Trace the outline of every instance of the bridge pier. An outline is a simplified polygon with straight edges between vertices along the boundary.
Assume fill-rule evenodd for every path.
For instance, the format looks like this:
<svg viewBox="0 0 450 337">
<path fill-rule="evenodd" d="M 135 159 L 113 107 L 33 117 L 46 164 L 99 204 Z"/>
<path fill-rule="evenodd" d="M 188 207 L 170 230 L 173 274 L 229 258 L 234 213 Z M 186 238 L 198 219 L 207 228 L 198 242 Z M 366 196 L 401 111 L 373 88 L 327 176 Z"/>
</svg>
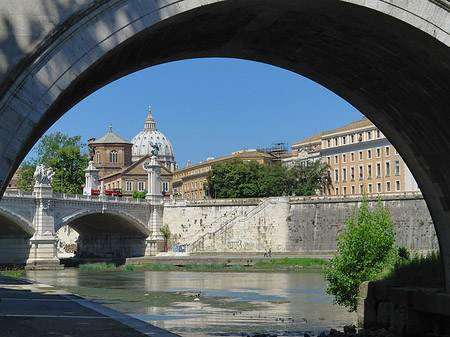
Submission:
<svg viewBox="0 0 450 337">
<path fill-rule="evenodd" d="M 150 235 L 146 238 L 146 245 L 145 256 L 154 256 L 159 252 L 164 251 L 164 238 L 161 232 L 163 217 L 164 205 L 161 190 L 161 183 L 160 179 L 161 173 L 161 167 L 157 160 L 156 155 L 153 155 L 150 162 L 144 162 L 143 167 L 148 173 L 148 192 L 146 196 L 146 200 L 149 201 L 150 207 L 150 215 L 148 223 L 148 227 L 150 231 Z"/>
<path fill-rule="evenodd" d="M 35 197 L 35 212 L 33 222 L 36 232 L 30 240 L 30 251 L 28 261 L 27 259 L 25 269 L 63 269 L 63 268 L 57 255 L 57 237 L 55 232 L 54 217 L 53 192 L 49 180 L 36 181 L 33 193 Z"/>
</svg>

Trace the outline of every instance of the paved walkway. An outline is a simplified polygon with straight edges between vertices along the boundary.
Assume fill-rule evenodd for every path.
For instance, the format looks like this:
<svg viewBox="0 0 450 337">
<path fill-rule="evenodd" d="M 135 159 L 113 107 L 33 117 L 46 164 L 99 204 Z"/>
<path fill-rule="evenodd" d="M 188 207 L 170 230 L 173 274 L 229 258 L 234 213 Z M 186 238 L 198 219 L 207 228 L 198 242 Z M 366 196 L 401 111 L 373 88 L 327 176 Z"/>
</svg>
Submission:
<svg viewBox="0 0 450 337">
<path fill-rule="evenodd" d="M 23 280 L 0 276 L 0 336 L 27 336 L 56 336 L 77 337 L 81 336 L 94 337 L 108 336 L 119 337 L 150 336 L 161 337 L 170 337 L 179 336 L 131 317 L 64 291 L 59 290 L 47 285 L 32 283 Z"/>
</svg>

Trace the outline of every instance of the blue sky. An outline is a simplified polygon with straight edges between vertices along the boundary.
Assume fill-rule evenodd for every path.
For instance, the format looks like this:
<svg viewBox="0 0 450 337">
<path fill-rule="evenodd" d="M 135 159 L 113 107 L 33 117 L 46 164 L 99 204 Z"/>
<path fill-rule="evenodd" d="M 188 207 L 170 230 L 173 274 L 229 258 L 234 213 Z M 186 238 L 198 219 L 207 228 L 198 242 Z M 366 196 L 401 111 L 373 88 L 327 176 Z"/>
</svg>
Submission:
<svg viewBox="0 0 450 337">
<path fill-rule="evenodd" d="M 49 129 L 48 133 L 59 131 L 70 136 L 81 135 L 84 142 L 91 138 L 99 138 L 109 131 L 110 123 L 114 133 L 130 141 L 142 129 L 150 104 L 157 129 L 171 141 L 180 168 L 185 167 L 189 158 L 193 164 L 205 161 L 207 157 L 220 157 L 244 148 L 269 148 L 273 143 L 284 142 L 290 147 L 293 143 L 322 131 L 335 129 L 361 118 L 362 114 L 345 101 L 327 89 L 295 73 L 265 64 L 242 60 L 209 58 L 173 62 L 153 67 L 131 74 L 112 83 L 95 92 L 71 109 Z"/>
</svg>

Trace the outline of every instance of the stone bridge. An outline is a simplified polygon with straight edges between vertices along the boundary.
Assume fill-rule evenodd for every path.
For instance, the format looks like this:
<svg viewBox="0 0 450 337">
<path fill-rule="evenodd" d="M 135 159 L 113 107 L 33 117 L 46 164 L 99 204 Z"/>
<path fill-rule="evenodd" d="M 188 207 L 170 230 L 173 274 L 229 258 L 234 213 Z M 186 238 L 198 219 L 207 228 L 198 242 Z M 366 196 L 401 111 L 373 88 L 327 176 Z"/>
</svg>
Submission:
<svg viewBox="0 0 450 337">
<path fill-rule="evenodd" d="M 28 268 L 58 268 L 59 264 L 56 247 L 57 243 L 56 232 L 62 227 L 67 225 L 76 230 L 80 235 L 78 241 L 78 249 L 84 256 L 101 257 L 122 257 L 147 256 L 154 255 L 161 247 L 163 240 L 159 232 L 162 219 L 163 204 L 155 205 L 151 200 L 143 199 L 135 199 L 101 196 L 90 196 L 63 194 L 53 194 L 50 187 L 40 187 L 31 192 L 6 192 L 0 202 L 0 264 L 26 264 Z"/>
<path fill-rule="evenodd" d="M 347 100 L 379 127 L 403 157 L 419 184 L 434 221 L 446 270 L 446 288 L 450 291 L 450 141 L 450 47 L 450 2 L 446 0 L 157 0 L 145 1 L 117 0 L 36 0 L 25 5 L 21 0 L 0 1 L 0 191 L 4 191 L 15 170 L 37 140 L 55 121 L 74 105 L 99 88 L 134 71 L 166 62 L 197 57 L 233 57 L 268 63 L 303 75 L 321 84 Z"/>
</svg>

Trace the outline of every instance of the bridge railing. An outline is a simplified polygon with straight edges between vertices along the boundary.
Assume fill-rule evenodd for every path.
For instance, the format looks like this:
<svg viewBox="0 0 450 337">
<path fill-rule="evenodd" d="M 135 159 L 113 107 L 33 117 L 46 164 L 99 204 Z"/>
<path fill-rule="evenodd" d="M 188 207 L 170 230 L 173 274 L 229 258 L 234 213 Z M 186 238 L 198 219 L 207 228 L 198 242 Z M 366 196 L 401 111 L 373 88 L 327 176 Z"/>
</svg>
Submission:
<svg viewBox="0 0 450 337">
<path fill-rule="evenodd" d="M 5 191 L 3 195 L 3 197 L 14 197 L 29 198 L 33 198 L 33 192 L 29 191 Z"/>
<path fill-rule="evenodd" d="M 112 196 L 100 196 L 84 195 L 74 194 L 58 193 L 54 193 L 54 196 L 53 194 L 54 199 L 63 200 L 69 200 L 92 201 L 100 201 L 98 202 L 104 201 L 113 202 L 141 204 L 147 203 L 147 199 L 127 198 L 118 197 Z"/>
</svg>

